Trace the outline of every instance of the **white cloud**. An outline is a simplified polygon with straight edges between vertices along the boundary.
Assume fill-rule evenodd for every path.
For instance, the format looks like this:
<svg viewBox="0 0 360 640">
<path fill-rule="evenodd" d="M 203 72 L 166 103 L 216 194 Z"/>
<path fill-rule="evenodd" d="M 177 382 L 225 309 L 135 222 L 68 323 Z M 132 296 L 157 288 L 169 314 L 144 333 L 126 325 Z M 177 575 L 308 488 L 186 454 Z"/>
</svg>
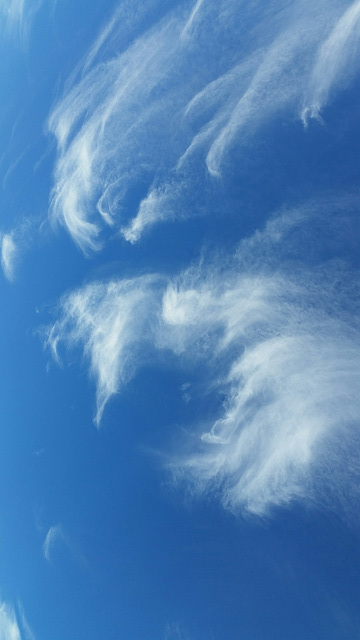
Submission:
<svg viewBox="0 0 360 640">
<path fill-rule="evenodd" d="M 54 546 L 61 542 L 65 542 L 66 540 L 61 525 L 58 524 L 50 527 L 45 538 L 43 545 L 43 551 L 45 559 L 49 562 L 51 561 L 51 557 L 53 550 Z"/>
<path fill-rule="evenodd" d="M 47 334 L 47 341 L 57 358 L 59 346 L 63 343 L 67 348 L 82 347 L 84 355 L 90 363 L 90 370 L 96 381 L 97 386 L 96 399 L 97 404 L 95 423 L 99 426 L 106 403 L 134 374 L 138 366 L 146 361 L 148 349 L 152 339 L 153 324 L 156 320 L 157 296 L 160 280 L 157 276 L 143 276 L 132 279 L 91 284 L 64 297 L 60 306 L 60 318 Z"/>
<path fill-rule="evenodd" d="M 4 274 L 9 281 L 13 281 L 15 274 L 15 269 L 18 252 L 17 246 L 14 241 L 12 232 L 9 234 L 3 234 L 1 241 L 1 264 Z"/>
<path fill-rule="evenodd" d="M 38 231 L 38 225 L 39 221 L 34 218 L 29 217 L 21 220 L 10 232 L 0 235 L 1 255 L 1 267 L 6 278 L 11 282 L 15 280 L 21 260 L 24 254 L 28 249 Z"/>
<path fill-rule="evenodd" d="M 359 387 L 360 331 L 356 322 L 358 297 L 351 265 L 352 257 L 350 247 L 355 205 L 350 197 L 309 204 L 299 209 L 282 213 L 268 223 L 266 227 L 241 243 L 236 256 L 226 259 L 223 266 L 201 264 L 188 270 L 175 279 L 143 276 L 129 280 L 93 283 L 65 297 L 60 306 L 60 318 L 48 333 L 48 341 L 56 356 L 59 344 L 82 349 L 97 384 L 96 424 L 100 422 L 105 403 L 134 375 L 138 367 L 171 353 L 178 355 L 189 371 L 194 367 L 203 367 L 203 383 L 208 385 L 208 394 L 221 392 L 226 398 L 222 409 L 196 437 L 191 437 L 190 453 L 176 454 L 170 465 L 175 477 L 180 478 L 195 492 L 215 491 L 226 507 L 264 514 L 273 506 L 285 504 L 295 499 L 316 500 L 322 492 L 338 492 L 340 502 L 355 489 L 359 471 L 355 457 L 360 411 Z M 349 264 L 342 263 L 345 246 Z"/>
<path fill-rule="evenodd" d="M 0 640 L 21 640 L 21 635 L 15 613 L 13 607 L 3 601 L 0 605 Z"/>
<path fill-rule="evenodd" d="M 339 20 L 343 5 L 341 1 L 295 2 L 279 8 L 278 2 L 268 3 L 265 11 L 254 4 L 245 10 L 243 2 L 197 1 L 170 12 L 145 33 L 136 11 L 129 6 L 116 12 L 66 86 L 64 97 L 56 104 L 48 120 L 48 128 L 57 141 L 57 153 L 51 202 L 51 219 L 64 225 L 83 252 L 100 249 L 108 233 L 122 233 L 126 240 L 136 243 L 144 232 L 157 222 L 197 214 L 196 205 L 190 208 L 183 202 L 183 191 L 200 191 L 203 186 L 202 172 L 189 170 L 194 157 L 205 165 L 212 176 L 220 176 L 230 160 L 232 147 L 243 148 L 244 160 L 258 131 L 271 119 L 297 115 L 305 97 L 316 88 L 323 102 L 330 87 L 339 86 L 337 79 L 349 62 L 355 67 L 355 39 L 359 3 L 354 3 Z M 123 28 L 124 19 L 131 37 Z"/>
<path fill-rule="evenodd" d="M 360 469 L 355 454 L 359 437 L 360 402 L 358 391 L 360 383 L 360 329 L 356 321 L 358 295 L 352 272 L 336 261 L 322 264 L 320 257 L 324 241 L 313 238 L 318 226 L 325 226 L 325 214 L 331 218 L 332 231 L 341 226 L 342 220 L 336 220 L 335 210 L 339 203 L 320 207 L 312 207 L 282 215 L 270 223 L 264 231 L 242 243 L 235 264 L 225 270 L 191 270 L 183 275 L 177 283 L 169 285 L 163 304 L 163 318 L 169 329 L 166 338 L 176 351 L 194 358 L 204 358 L 204 347 L 211 390 L 216 386 L 226 394 L 223 410 L 215 421 L 200 433 L 197 446 L 170 464 L 175 476 L 182 479 L 196 493 L 215 491 L 225 506 L 235 511 L 240 509 L 261 515 L 275 505 L 283 505 L 295 499 L 315 500 L 329 492 L 344 504 L 348 493 L 356 492 Z M 312 259 L 317 255 L 318 264 L 310 270 L 292 249 L 302 245 L 308 232 L 307 243 Z"/>
<path fill-rule="evenodd" d="M 359 36 L 360 24 L 360 0 L 355 0 L 344 12 L 338 20 L 330 34 L 320 47 L 310 80 L 308 93 L 302 113 L 302 119 L 306 125 L 309 117 L 320 119 L 320 112 L 327 103 L 331 94 L 341 86 L 346 86 L 360 65 L 360 40 Z"/>
</svg>

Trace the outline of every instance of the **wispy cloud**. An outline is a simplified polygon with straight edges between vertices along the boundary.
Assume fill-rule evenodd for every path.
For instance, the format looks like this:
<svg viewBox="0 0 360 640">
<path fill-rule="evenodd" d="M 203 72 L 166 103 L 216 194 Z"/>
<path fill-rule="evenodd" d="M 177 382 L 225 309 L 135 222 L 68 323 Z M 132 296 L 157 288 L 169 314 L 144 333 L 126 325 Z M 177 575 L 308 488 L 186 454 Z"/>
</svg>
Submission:
<svg viewBox="0 0 360 640">
<path fill-rule="evenodd" d="M 2 640 L 21 640 L 21 634 L 13 607 L 5 602 L 0 602 L 0 636 Z"/>
<path fill-rule="evenodd" d="M 42 0 L 0 0 L 0 28 L 3 33 L 11 37 L 16 37 L 21 44 L 26 44 L 34 17 L 42 4 Z"/>
<path fill-rule="evenodd" d="M 264 515 L 271 506 L 286 504 L 294 499 L 316 499 L 326 487 L 338 492 L 340 502 L 349 488 L 354 489 L 359 471 L 354 455 L 360 409 L 359 393 L 360 330 L 356 321 L 358 296 L 352 263 L 351 243 L 355 204 L 350 198 L 314 203 L 277 215 L 265 228 L 242 242 L 235 257 L 227 259 L 222 267 L 203 263 L 186 271 L 175 280 L 149 276 L 89 285 L 65 297 L 60 307 L 61 318 L 48 332 L 48 341 L 56 355 L 59 342 L 71 347 L 80 346 L 90 363 L 90 369 L 97 382 L 97 425 L 107 400 L 121 388 L 144 362 L 156 360 L 160 354 L 174 352 L 190 367 L 202 365 L 209 394 L 219 391 L 226 396 L 222 409 L 192 442 L 191 453 L 177 454 L 170 464 L 175 477 L 180 478 L 196 493 L 215 491 L 226 507 Z M 347 263 L 342 261 L 346 246 Z"/>
<path fill-rule="evenodd" d="M 24 608 L 21 602 L 18 602 L 17 607 L 19 619 L 20 619 L 20 623 L 23 634 L 24 639 L 29 640 L 35 640 L 35 636 L 26 617 L 25 613 Z"/>
<path fill-rule="evenodd" d="M 356 68 L 355 39 L 360 3 L 353 3 L 340 18 L 343 2 L 294 2 L 279 8 L 278 3 L 267 3 L 265 12 L 255 4 L 245 10 L 242 2 L 191 2 L 170 12 L 146 31 L 136 12 L 127 7 L 126 18 L 128 26 L 138 24 L 138 37 L 123 37 L 123 14 L 119 9 L 99 36 L 89 53 L 67 85 L 63 97 L 54 107 L 48 121 L 48 131 L 56 137 L 57 155 L 51 201 L 51 218 L 65 226 L 83 252 L 99 249 L 109 233 L 120 233 L 131 242 L 137 241 L 146 230 L 159 221 L 196 214 L 196 204 L 189 210 L 181 200 L 184 189 L 201 191 L 203 172 L 188 170 L 195 158 L 216 178 L 225 170 L 234 145 L 247 154 L 257 133 L 271 119 L 298 115 L 306 95 L 306 104 L 324 103 L 331 87 L 340 86 L 339 79 L 345 68 Z M 117 54 L 115 44 L 126 42 Z"/>
<path fill-rule="evenodd" d="M 327 103 L 331 94 L 340 87 L 346 86 L 360 66 L 360 40 L 359 36 L 360 24 L 360 1 L 356 0 L 344 12 L 338 20 L 330 34 L 320 48 L 317 57 L 312 73 L 304 107 L 302 113 L 302 119 L 306 125 L 309 118 L 320 119 L 320 112 Z"/>
<path fill-rule="evenodd" d="M 1 241 L 1 264 L 4 274 L 9 281 L 14 280 L 16 261 L 18 252 L 17 247 L 14 241 L 12 233 L 8 234 L 3 234 Z"/>
<path fill-rule="evenodd" d="M 62 527 L 58 524 L 59 525 L 54 525 L 50 527 L 46 535 L 43 545 L 43 551 L 45 559 L 49 562 L 51 561 L 51 558 L 54 547 L 60 542 L 65 542 L 66 540 Z"/>
<path fill-rule="evenodd" d="M 10 232 L 0 235 L 1 253 L 1 267 L 6 278 L 11 282 L 15 280 L 20 262 L 24 254 L 28 249 L 34 237 L 35 231 L 38 227 L 37 222 L 35 218 L 24 218 L 18 225 L 13 228 Z"/>
<path fill-rule="evenodd" d="M 185 632 L 181 629 L 180 623 L 176 622 L 175 623 L 169 624 L 166 626 L 164 636 L 164 640 L 186 640 L 188 639 L 188 635 L 183 633 Z"/>
<path fill-rule="evenodd" d="M 95 422 L 99 426 L 106 403 L 134 374 L 138 366 L 146 361 L 152 338 L 153 324 L 156 319 L 156 310 L 159 303 L 157 293 L 161 280 L 156 276 L 142 276 L 132 279 L 90 284 L 64 297 L 60 306 L 60 318 L 47 334 L 47 341 L 57 359 L 62 343 L 68 348 L 82 347 L 85 358 L 90 362 L 90 370 L 96 381 L 97 387 L 96 398 L 97 404 Z"/>
<path fill-rule="evenodd" d="M 191 270 L 176 283 L 170 285 L 164 297 L 163 318 L 171 330 L 175 351 L 203 357 L 204 344 L 211 357 L 207 362 L 208 374 L 226 395 L 223 410 L 213 424 L 199 435 L 198 448 L 178 459 L 170 465 L 176 477 L 183 479 L 195 494 L 214 490 L 226 506 L 234 510 L 243 509 L 261 515 L 274 505 L 283 505 L 294 499 L 318 499 L 326 494 L 324 487 L 341 502 L 346 502 L 347 493 L 355 491 L 359 477 L 359 467 L 351 450 L 357 446 L 360 411 L 358 388 L 360 381 L 360 329 L 356 321 L 358 294 L 353 272 L 337 262 L 319 263 L 310 270 L 299 256 L 290 255 L 305 232 L 310 253 L 315 252 L 319 261 L 322 243 L 313 242 L 314 226 L 326 224 L 317 211 L 301 210 L 280 217 L 268 225 L 265 231 L 244 242 L 238 253 L 238 262 L 224 272 Z M 332 224 L 339 228 L 343 221 L 333 219 Z M 332 208 L 329 203 L 326 208 L 327 215 Z"/>
</svg>

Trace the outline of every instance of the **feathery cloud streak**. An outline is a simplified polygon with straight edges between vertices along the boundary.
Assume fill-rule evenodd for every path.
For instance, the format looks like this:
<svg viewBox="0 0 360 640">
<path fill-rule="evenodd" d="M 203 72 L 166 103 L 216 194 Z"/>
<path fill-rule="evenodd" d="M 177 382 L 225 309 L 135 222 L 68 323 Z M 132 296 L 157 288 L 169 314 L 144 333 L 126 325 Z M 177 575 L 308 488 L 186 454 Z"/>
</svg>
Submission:
<svg viewBox="0 0 360 640">
<path fill-rule="evenodd" d="M 53 549 L 56 544 L 61 541 L 64 542 L 66 541 L 61 525 L 54 525 L 49 528 L 43 544 L 43 551 L 45 559 L 50 562 Z"/>
<path fill-rule="evenodd" d="M 90 361 L 90 370 L 96 381 L 97 386 L 95 423 L 99 426 L 106 403 L 134 374 L 140 362 L 145 363 L 152 334 L 152 322 L 155 316 L 157 302 L 156 295 L 160 280 L 157 276 L 144 276 L 133 279 L 90 284 L 64 297 L 61 306 L 61 317 L 49 331 L 47 341 L 57 359 L 59 344 L 64 341 L 69 349 L 83 344 L 85 357 Z"/>
<path fill-rule="evenodd" d="M 360 383 L 360 328 L 356 319 L 360 300 L 356 274 L 338 260 L 333 245 L 331 260 L 323 265 L 320 256 L 325 244 L 341 237 L 337 250 L 349 241 L 354 220 L 354 203 L 324 203 L 320 207 L 312 206 L 285 214 L 269 223 L 266 228 L 241 244 L 235 264 L 229 269 L 204 273 L 200 270 L 191 270 L 169 286 L 163 300 L 163 317 L 172 330 L 170 334 L 175 351 L 192 354 L 202 350 L 205 344 L 211 357 L 208 366 L 214 381 L 227 393 L 222 415 L 200 435 L 198 449 L 170 464 L 176 477 L 181 477 L 196 494 L 215 489 L 225 506 L 233 510 L 244 509 L 262 516 L 274 505 L 283 505 L 294 499 L 315 500 L 326 489 L 338 494 L 337 499 L 346 503 L 346 493 L 356 492 L 360 469 L 355 456 L 348 453 L 359 443 L 360 402 L 357 390 Z M 300 248 L 305 238 L 313 264 L 311 269 L 305 264 Z M 345 216 L 339 214 L 344 205 L 350 209 Z M 324 234 L 317 239 L 315 234 L 320 228 Z"/>
<path fill-rule="evenodd" d="M 329 36 L 321 46 L 312 72 L 307 100 L 302 113 L 302 118 L 305 125 L 309 117 L 319 119 L 321 111 L 328 101 L 330 94 L 340 85 L 346 86 L 360 65 L 360 1 L 356 0 L 344 13 L 337 22 Z"/>
<path fill-rule="evenodd" d="M 57 154 L 51 203 L 51 218 L 65 225 L 74 240 L 84 252 L 98 249 L 110 231 L 121 232 L 129 242 L 136 242 L 146 229 L 160 220 L 168 220 L 175 216 L 196 214 L 196 202 L 189 213 L 181 200 L 185 189 L 200 190 L 202 185 L 201 171 L 192 172 L 190 160 L 202 163 L 213 176 L 219 176 L 226 165 L 233 145 L 240 147 L 248 144 L 269 119 L 283 116 L 284 110 L 292 114 L 299 113 L 311 86 L 321 90 L 321 96 L 310 101 L 324 101 L 330 87 L 340 86 L 345 64 L 355 70 L 356 64 L 353 53 L 358 15 L 358 2 L 350 6 L 339 19 L 344 7 L 342 1 L 318 2 L 266 3 L 266 7 L 248 6 L 241 2 L 207 2 L 185 3 L 183 9 L 174 9 L 147 31 L 127 41 L 127 48 L 123 50 L 122 14 L 120 8 L 101 34 L 49 117 L 48 128 L 57 141 Z M 127 22 L 137 24 L 135 9 L 126 12 Z M 117 44 L 121 51 L 115 54 Z"/>
<path fill-rule="evenodd" d="M 23 218 L 9 233 L 0 234 L 1 267 L 6 278 L 11 282 L 15 280 L 21 260 L 24 254 L 28 249 L 38 230 L 39 226 L 39 221 L 34 217 Z"/>
<path fill-rule="evenodd" d="M 196 492 L 216 491 L 226 507 L 264 514 L 273 505 L 285 504 L 296 498 L 316 498 L 326 485 L 332 486 L 331 474 L 336 475 L 339 493 L 346 462 L 336 451 L 339 441 L 348 452 L 358 436 L 360 409 L 359 395 L 360 329 L 355 320 L 359 298 L 352 268 L 341 261 L 341 250 L 350 239 L 354 205 L 351 200 L 315 204 L 282 214 L 268 224 L 265 230 L 242 242 L 236 256 L 220 269 L 210 265 L 189 269 L 177 279 L 169 281 L 150 276 L 124 281 L 88 285 L 63 300 L 60 319 L 49 332 L 49 341 L 56 353 L 58 342 L 82 346 L 97 382 L 97 425 L 107 401 L 144 362 L 144 334 L 148 343 L 148 357 L 157 358 L 154 347 L 180 355 L 189 365 L 202 363 L 211 394 L 217 388 L 227 396 L 223 409 L 198 439 L 192 453 L 177 457 L 170 465 L 176 477 L 181 478 Z M 299 250 L 306 237 L 311 268 Z M 333 258 L 324 264 L 321 258 L 325 243 Z M 352 489 L 359 471 L 354 460 L 351 477 Z M 322 475 L 322 482 L 314 489 L 314 477 Z"/>
</svg>

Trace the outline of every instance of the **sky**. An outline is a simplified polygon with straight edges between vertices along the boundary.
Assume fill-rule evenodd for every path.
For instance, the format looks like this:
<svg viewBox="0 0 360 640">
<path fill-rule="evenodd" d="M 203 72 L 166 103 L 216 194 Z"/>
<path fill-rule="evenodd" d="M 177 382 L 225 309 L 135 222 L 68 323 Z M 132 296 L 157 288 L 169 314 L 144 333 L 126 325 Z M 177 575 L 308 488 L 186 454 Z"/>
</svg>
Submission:
<svg viewBox="0 0 360 640">
<path fill-rule="evenodd" d="M 0 327 L 0 640 L 354 640 L 360 637 L 360 329 L 359 325 L 360 201 L 360 0 L 93 0 L 0 0 L 0 288 L 1 304 Z"/>
</svg>

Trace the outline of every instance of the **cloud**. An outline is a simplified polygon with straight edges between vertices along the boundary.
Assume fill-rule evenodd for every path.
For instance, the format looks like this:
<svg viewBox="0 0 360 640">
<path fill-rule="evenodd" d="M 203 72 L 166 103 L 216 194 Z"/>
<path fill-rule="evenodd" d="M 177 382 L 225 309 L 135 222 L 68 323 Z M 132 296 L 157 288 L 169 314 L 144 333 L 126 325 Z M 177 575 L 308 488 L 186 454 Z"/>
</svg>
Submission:
<svg viewBox="0 0 360 640">
<path fill-rule="evenodd" d="M 24 254 L 28 249 L 38 229 L 38 221 L 34 218 L 25 218 L 9 232 L 0 235 L 1 251 L 1 265 L 5 276 L 11 283 L 15 280 L 20 262 Z"/>
<path fill-rule="evenodd" d="M 43 552 L 45 559 L 49 562 L 51 561 L 51 557 L 53 549 L 59 542 L 66 542 L 66 539 L 62 529 L 61 525 L 55 525 L 50 527 L 45 538 L 43 545 Z"/>
<path fill-rule="evenodd" d="M 20 621 L 21 628 L 23 632 L 23 637 L 27 640 L 35 640 L 35 636 L 31 628 L 25 615 L 24 607 L 23 606 L 21 602 L 18 602 L 17 608 Z"/>
<path fill-rule="evenodd" d="M 163 317 L 170 330 L 167 338 L 177 353 L 188 354 L 189 358 L 205 358 L 209 389 L 219 388 L 226 397 L 218 417 L 199 434 L 198 444 L 182 456 L 177 454 L 170 466 L 176 478 L 182 479 L 195 495 L 214 491 L 227 508 L 265 515 L 271 507 L 287 504 L 295 499 L 332 501 L 330 497 L 344 505 L 348 495 L 356 493 L 360 471 L 354 451 L 358 451 L 360 407 L 358 389 L 360 382 L 360 328 L 356 320 L 359 299 L 354 272 L 334 257 L 324 264 L 321 259 L 325 241 L 314 239 L 318 226 L 326 226 L 325 215 L 331 216 L 330 231 L 341 228 L 343 221 L 336 210 L 339 205 L 328 203 L 326 207 L 311 207 L 281 215 L 240 246 L 237 259 L 230 269 L 191 269 L 168 287 L 163 299 Z M 303 246 L 308 246 L 310 259 L 316 263 L 310 269 L 301 255 Z"/>
<path fill-rule="evenodd" d="M 14 241 L 12 232 L 11 234 L 3 234 L 1 241 L 1 264 L 4 274 L 9 281 L 13 281 L 15 273 L 15 268 L 17 257 L 18 251 L 17 246 Z"/>
<path fill-rule="evenodd" d="M 296 117 L 309 93 L 320 91 L 319 98 L 324 101 L 330 87 L 340 86 L 336 79 L 349 62 L 355 69 L 355 37 L 359 4 L 355 3 L 338 19 L 344 3 L 317 2 L 267 3 L 266 12 L 255 3 L 246 7 L 243 2 L 199 1 L 166 12 L 163 8 L 161 20 L 151 13 L 155 5 L 148 6 L 148 14 L 144 20 L 144 7 L 140 4 L 136 10 L 127 3 L 117 10 L 67 84 L 63 96 L 54 107 L 48 119 L 48 131 L 55 137 L 57 152 L 50 208 L 50 219 L 65 226 L 78 246 L 86 253 L 100 249 L 110 234 L 122 234 L 127 241 L 136 242 L 150 227 L 159 222 L 201 213 L 199 202 L 187 207 L 184 194 L 204 191 L 206 169 L 216 179 L 227 169 L 233 148 L 242 149 L 245 163 L 253 141 L 265 124 L 275 118 Z"/>
<path fill-rule="evenodd" d="M 0 26 L 2 31 L 8 36 L 13 38 L 15 35 L 22 44 L 26 44 L 34 17 L 42 4 L 42 0 L 0 0 Z"/>
<path fill-rule="evenodd" d="M 5 602 L 0 602 L 0 640 L 21 640 L 22 637 L 20 631 L 16 617 L 13 607 Z"/>
<path fill-rule="evenodd" d="M 153 328 L 152 323 L 156 321 L 156 308 L 159 303 L 157 293 L 161 280 L 158 276 L 147 275 L 125 280 L 93 283 L 65 296 L 60 305 L 60 318 L 47 332 L 46 340 L 56 358 L 59 357 L 59 347 L 63 344 L 67 348 L 81 347 L 85 357 L 90 363 L 90 370 L 97 383 L 95 424 L 99 426 L 104 409 L 110 398 L 125 384 L 131 379 L 140 364 L 146 362 L 147 352 L 151 346 Z"/>
<path fill-rule="evenodd" d="M 302 118 L 305 126 L 309 118 L 319 119 L 321 111 L 335 90 L 342 86 L 346 86 L 359 68 L 360 50 L 359 36 L 360 22 L 360 1 L 356 0 L 344 12 L 338 20 L 330 34 L 320 47 L 310 80 L 307 98 L 302 111 Z"/>
<path fill-rule="evenodd" d="M 188 635 L 184 633 L 179 623 L 177 622 L 170 624 L 166 625 L 164 636 L 164 640 L 186 640 L 188 637 Z"/>
<path fill-rule="evenodd" d="M 60 318 L 47 332 L 47 340 L 56 357 L 59 345 L 81 348 L 97 384 L 96 424 L 100 423 L 104 408 L 110 397 L 123 387 L 141 366 L 167 358 L 177 356 L 179 365 L 188 371 L 201 368 L 203 382 L 210 396 L 221 394 L 225 399 L 216 415 L 204 417 L 181 453 L 179 448 L 169 464 L 172 473 L 195 494 L 214 492 L 227 508 L 264 515 L 274 506 L 287 504 L 296 499 L 327 501 L 332 494 L 343 506 L 347 495 L 356 494 L 359 469 L 355 454 L 358 450 L 360 403 L 359 394 L 360 330 L 357 322 L 359 297 L 355 277 L 356 250 L 352 243 L 357 202 L 350 196 L 310 203 L 294 210 L 279 213 L 260 231 L 242 241 L 235 255 L 212 265 L 203 261 L 174 278 L 142 276 L 126 280 L 93 283 L 65 296 L 59 308 Z"/>
</svg>

